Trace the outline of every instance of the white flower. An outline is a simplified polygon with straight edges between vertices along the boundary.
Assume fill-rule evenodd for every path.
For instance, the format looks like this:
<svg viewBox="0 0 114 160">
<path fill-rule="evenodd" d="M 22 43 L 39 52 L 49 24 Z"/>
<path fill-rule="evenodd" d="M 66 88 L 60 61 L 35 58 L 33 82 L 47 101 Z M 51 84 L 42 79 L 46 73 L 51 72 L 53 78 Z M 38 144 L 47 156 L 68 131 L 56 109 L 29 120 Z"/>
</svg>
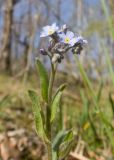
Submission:
<svg viewBox="0 0 114 160">
<path fill-rule="evenodd" d="M 55 33 L 55 32 L 59 30 L 59 27 L 55 24 L 57 23 L 53 23 L 51 26 L 47 26 L 43 27 L 43 31 L 41 33 L 40 37 L 45 37 L 50 36 Z"/>
<path fill-rule="evenodd" d="M 73 46 L 76 44 L 78 44 L 78 43 L 82 45 L 82 46 L 88 43 L 87 40 L 86 40 L 81 36 L 77 36 L 79 37 L 75 37 L 71 39 L 70 45 Z"/>
<path fill-rule="evenodd" d="M 67 31 L 65 35 L 65 33 L 61 33 L 59 34 L 60 40 L 60 42 L 67 43 L 65 44 L 70 44 L 71 46 L 71 41 L 74 37 L 74 33 L 70 31 Z"/>
</svg>

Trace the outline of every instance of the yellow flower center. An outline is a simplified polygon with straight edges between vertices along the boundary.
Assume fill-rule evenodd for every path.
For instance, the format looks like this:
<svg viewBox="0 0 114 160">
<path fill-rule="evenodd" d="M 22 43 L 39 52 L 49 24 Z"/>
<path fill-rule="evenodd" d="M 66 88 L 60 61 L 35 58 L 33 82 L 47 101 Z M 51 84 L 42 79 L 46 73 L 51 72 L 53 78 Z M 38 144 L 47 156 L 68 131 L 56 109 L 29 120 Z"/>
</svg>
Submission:
<svg viewBox="0 0 114 160">
<path fill-rule="evenodd" d="M 53 29 L 49 29 L 48 34 L 50 35 L 54 33 L 54 30 Z"/>
<path fill-rule="evenodd" d="M 70 38 L 68 37 L 66 37 L 64 41 L 67 43 L 71 42 L 70 41 Z"/>
</svg>

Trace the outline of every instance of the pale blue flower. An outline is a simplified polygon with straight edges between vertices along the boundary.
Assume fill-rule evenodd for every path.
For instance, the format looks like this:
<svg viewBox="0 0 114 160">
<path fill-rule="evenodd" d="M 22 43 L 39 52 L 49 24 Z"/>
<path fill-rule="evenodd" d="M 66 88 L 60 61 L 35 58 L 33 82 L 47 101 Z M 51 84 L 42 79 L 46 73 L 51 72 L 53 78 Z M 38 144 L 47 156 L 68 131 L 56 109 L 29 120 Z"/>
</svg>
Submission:
<svg viewBox="0 0 114 160">
<path fill-rule="evenodd" d="M 69 44 L 70 46 L 71 42 L 71 41 L 74 37 L 74 33 L 70 31 L 67 31 L 65 35 L 65 33 L 60 33 L 59 36 L 60 38 L 60 42 L 62 42 L 66 44 Z"/>
<path fill-rule="evenodd" d="M 81 36 L 77 36 L 79 37 L 75 37 L 71 39 L 70 44 L 72 47 L 76 44 L 81 44 L 82 46 L 88 43 L 87 40 L 86 40 Z"/>
<path fill-rule="evenodd" d="M 55 24 L 57 23 L 53 23 L 51 26 L 47 26 L 43 27 L 43 31 L 41 32 L 40 37 L 45 37 L 50 36 L 59 30 L 59 27 Z"/>
</svg>

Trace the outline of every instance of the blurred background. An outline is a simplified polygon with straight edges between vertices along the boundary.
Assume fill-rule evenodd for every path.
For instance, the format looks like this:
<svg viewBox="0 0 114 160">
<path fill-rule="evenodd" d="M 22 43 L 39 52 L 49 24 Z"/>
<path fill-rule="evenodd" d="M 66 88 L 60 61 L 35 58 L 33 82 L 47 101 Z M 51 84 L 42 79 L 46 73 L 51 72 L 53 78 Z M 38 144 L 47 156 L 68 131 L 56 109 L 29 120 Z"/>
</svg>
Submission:
<svg viewBox="0 0 114 160">
<path fill-rule="evenodd" d="M 50 66 L 47 57 L 40 55 L 39 50 L 41 48 L 45 48 L 48 46 L 46 38 L 40 39 L 39 37 L 43 26 L 50 25 L 55 22 L 60 26 L 66 23 L 72 31 L 84 37 L 88 41 L 88 45 L 83 50 L 81 54 L 75 56 L 70 53 L 67 54 L 62 62 L 59 66 L 54 90 L 62 83 L 66 82 L 68 85 L 61 102 L 62 106 L 62 113 L 64 118 L 57 121 L 56 127 L 74 128 L 76 139 L 73 150 L 74 156 L 72 158 L 81 160 L 85 160 L 84 157 L 92 160 L 114 160 L 114 79 L 114 54 L 114 0 L 43 0 L 0 0 L 0 155 L 2 160 L 14 159 L 15 160 L 25 160 L 45 159 L 46 152 L 43 143 L 37 137 L 34 127 L 31 104 L 27 93 L 28 89 L 33 89 L 40 93 L 39 84 L 39 78 L 36 71 L 34 62 L 36 57 L 40 58 L 50 72 Z M 81 155 L 83 159 L 79 157 Z"/>
</svg>

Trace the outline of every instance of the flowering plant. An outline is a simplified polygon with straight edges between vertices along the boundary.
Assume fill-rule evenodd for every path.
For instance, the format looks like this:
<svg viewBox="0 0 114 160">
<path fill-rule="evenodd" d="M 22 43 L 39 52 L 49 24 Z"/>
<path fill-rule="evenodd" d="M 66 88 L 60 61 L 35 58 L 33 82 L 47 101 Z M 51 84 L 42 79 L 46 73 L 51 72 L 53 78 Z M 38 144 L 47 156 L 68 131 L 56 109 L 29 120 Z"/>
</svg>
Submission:
<svg viewBox="0 0 114 160">
<path fill-rule="evenodd" d="M 56 135 L 52 136 L 52 129 L 57 113 L 57 108 L 59 107 L 62 94 L 62 93 L 66 86 L 66 84 L 62 84 L 57 90 L 55 94 L 53 96 L 53 86 L 58 63 L 60 63 L 64 57 L 64 54 L 70 50 L 74 54 L 80 54 L 81 50 L 82 50 L 84 45 L 88 43 L 87 42 L 84 38 L 80 36 L 76 36 L 73 32 L 69 31 L 66 25 L 63 25 L 59 30 L 59 27 L 54 23 L 50 26 L 45 26 L 42 31 L 40 37 L 48 37 L 49 39 L 49 45 L 48 49 L 40 49 L 40 53 L 49 57 L 51 66 L 51 69 L 50 80 L 47 71 L 45 67 L 40 61 L 39 59 L 36 60 L 36 64 L 39 74 L 40 77 L 41 91 L 42 98 L 44 102 L 43 104 L 45 105 L 45 111 L 41 105 L 40 100 L 36 92 L 35 92 L 31 90 L 29 91 L 29 95 L 32 101 L 33 111 L 35 120 L 36 130 L 39 136 L 45 143 L 47 147 L 48 155 L 48 160 L 56 160 L 65 158 L 68 154 L 72 146 L 73 140 L 73 132 L 71 129 L 67 131 L 62 130 L 58 130 L 58 132 Z"/>
</svg>

